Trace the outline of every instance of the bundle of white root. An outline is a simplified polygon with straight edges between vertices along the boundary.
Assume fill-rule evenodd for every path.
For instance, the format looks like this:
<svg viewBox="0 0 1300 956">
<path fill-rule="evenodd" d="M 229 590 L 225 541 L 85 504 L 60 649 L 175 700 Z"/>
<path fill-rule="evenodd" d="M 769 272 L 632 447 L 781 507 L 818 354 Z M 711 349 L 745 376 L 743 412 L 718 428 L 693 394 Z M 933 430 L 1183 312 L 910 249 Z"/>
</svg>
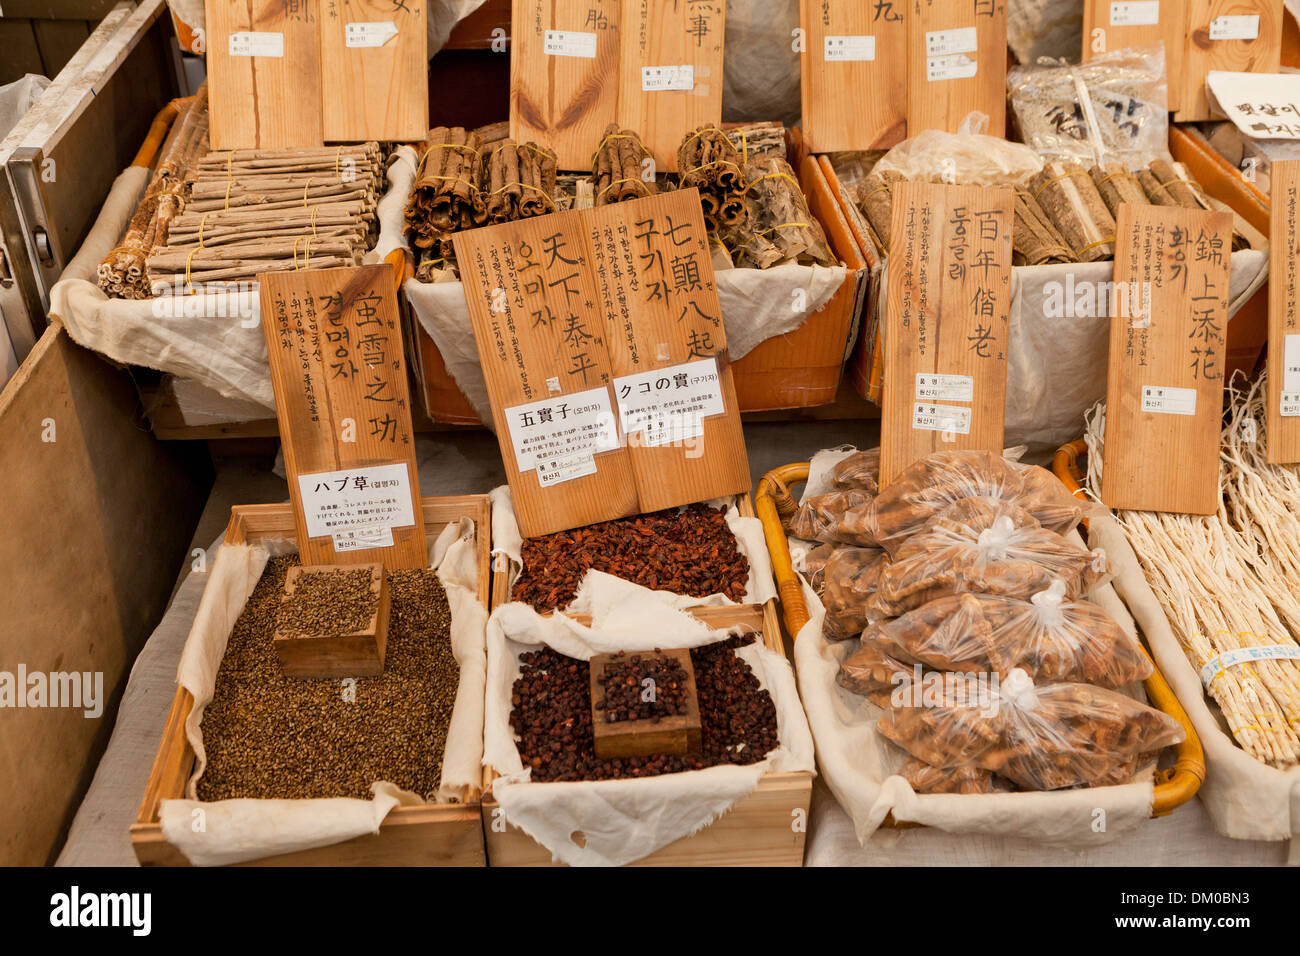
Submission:
<svg viewBox="0 0 1300 956">
<path fill-rule="evenodd" d="M 1221 440 L 1219 512 L 1212 517 L 1124 510 L 1115 514 L 1137 556 L 1148 581 L 1186 655 L 1208 682 L 1207 688 L 1239 745 L 1251 755 L 1277 769 L 1300 764 L 1300 659 L 1232 660 L 1252 655 L 1248 648 L 1281 647 L 1283 655 L 1300 651 L 1291 635 L 1300 629 L 1300 606 L 1292 583 L 1300 579 L 1300 468 L 1267 464 L 1265 422 L 1265 380 L 1262 376 L 1252 387 L 1228 389 L 1229 405 Z M 1088 492 L 1099 498 L 1104 453 L 1105 409 L 1101 403 L 1088 414 Z"/>
</svg>

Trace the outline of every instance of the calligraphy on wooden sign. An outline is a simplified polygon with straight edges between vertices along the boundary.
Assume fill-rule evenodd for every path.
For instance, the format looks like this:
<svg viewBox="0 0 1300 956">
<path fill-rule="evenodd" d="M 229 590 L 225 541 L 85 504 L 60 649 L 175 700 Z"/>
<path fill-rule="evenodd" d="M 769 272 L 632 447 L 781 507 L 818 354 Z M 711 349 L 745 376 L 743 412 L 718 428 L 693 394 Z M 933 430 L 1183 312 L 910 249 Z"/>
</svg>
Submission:
<svg viewBox="0 0 1300 956">
<path fill-rule="evenodd" d="M 722 118 L 723 60 L 726 0 L 621 0 L 618 117 L 619 126 L 637 131 L 660 171 L 677 171 L 677 149 L 686 135 L 704 125 L 719 125 Z"/>
<path fill-rule="evenodd" d="M 455 234 L 454 241 L 501 449 L 521 531 L 527 538 L 637 513 L 637 489 L 617 421 L 611 387 L 613 379 L 582 212 L 565 212 Z"/>
<path fill-rule="evenodd" d="M 383 264 L 348 268 L 277 272 L 258 276 L 261 310 L 283 449 L 303 564 L 382 562 L 388 568 L 426 568 L 427 557 L 396 288 L 391 267 Z"/>
<path fill-rule="evenodd" d="M 1267 417 L 1267 457 L 1271 464 L 1290 464 L 1300 462 L 1300 290 L 1300 161 L 1274 161 L 1270 167 L 1271 190 L 1269 307 Z"/>
<path fill-rule="evenodd" d="M 603 315 L 621 425 L 626 435 L 641 511 L 650 511 L 749 491 L 750 473 L 698 190 L 688 189 L 598 208 L 584 214 L 599 298 L 598 309 Z"/>
<path fill-rule="evenodd" d="M 894 188 L 884 340 L 885 368 L 882 415 L 881 484 L 886 485 L 913 462 L 939 450 L 1003 450 L 1014 196 L 1010 189 L 903 182 Z"/>
<path fill-rule="evenodd" d="M 907 18 L 907 129 L 911 136 L 930 128 L 954 133 L 971 112 L 977 111 L 989 117 L 987 134 L 1001 139 L 1005 134 L 1007 21 L 1006 0 L 911 0 L 911 10 Z"/>
<path fill-rule="evenodd" d="M 906 136 L 906 58 L 898 53 L 906 49 L 906 0 L 864 3 L 859 0 L 800 0 L 800 17 L 804 46 L 801 58 L 802 126 L 810 152 L 821 153 L 848 150 L 885 149 L 900 142 Z"/>
<path fill-rule="evenodd" d="M 510 110 L 511 137 L 518 142 L 534 141 L 555 151 L 560 170 L 590 170 L 594 153 L 607 127 L 617 120 L 619 49 L 619 0 L 515 0 L 512 7 Z"/>
<path fill-rule="evenodd" d="M 323 0 L 320 30 L 320 62 L 324 78 L 323 129 L 327 142 L 385 141 L 422 142 L 429 124 L 426 0 Z"/>
<path fill-rule="evenodd" d="M 1219 508 L 1219 445 L 1223 395 L 1232 223 L 1231 213 L 1121 204 L 1117 221 L 1117 248 L 1110 306 L 1111 318 L 1102 499 L 1112 509 L 1212 514 Z"/>
</svg>

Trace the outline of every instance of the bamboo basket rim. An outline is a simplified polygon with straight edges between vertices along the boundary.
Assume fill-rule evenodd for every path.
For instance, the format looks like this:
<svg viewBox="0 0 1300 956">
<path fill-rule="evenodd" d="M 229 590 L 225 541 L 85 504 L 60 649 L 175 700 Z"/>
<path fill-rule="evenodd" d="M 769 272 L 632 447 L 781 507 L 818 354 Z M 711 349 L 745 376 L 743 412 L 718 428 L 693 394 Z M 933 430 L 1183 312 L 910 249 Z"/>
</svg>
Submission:
<svg viewBox="0 0 1300 956">
<path fill-rule="evenodd" d="M 769 472 L 760 480 L 755 497 L 755 507 L 764 529 L 778 586 L 784 622 L 794 641 L 809 618 L 799 578 L 793 568 L 788 543 L 780 515 L 782 510 L 792 513 L 795 502 L 790 487 L 807 481 L 810 462 L 800 462 L 781 466 Z M 1143 684 L 1152 705 L 1177 720 L 1184 730 L 1185 740 L 1175 747 L 1176 761 L 1170 769 L 1157 771 L 1151 811 L 1151 817 L 1165 816 L 1194 797 L 1206 777 L 1204 754 L 1198 735 L 1158 666 L 1152 661 L 1154 672 Z M 1080 440 L 1058 451 L 1052 467 L 1071 493 L 1083 498 L 1078 472 L 1067 469 L 1077 467 L 1080 450 L 1087 447 Z M 1064 475 L 1059 469 L 1062 462 L 1067 462 Z"/>
</svg>

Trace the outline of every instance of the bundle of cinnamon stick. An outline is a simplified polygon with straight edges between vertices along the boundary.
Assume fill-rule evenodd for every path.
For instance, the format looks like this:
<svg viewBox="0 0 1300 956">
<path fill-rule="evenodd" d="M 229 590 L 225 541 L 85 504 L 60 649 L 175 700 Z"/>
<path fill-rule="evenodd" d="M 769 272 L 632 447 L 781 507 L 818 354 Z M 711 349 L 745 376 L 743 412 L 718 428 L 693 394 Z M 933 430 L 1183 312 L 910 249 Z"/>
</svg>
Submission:
<svg viewBox="0 0 1300 956">
<path fill-rule="evenodd" d="M 686 136 L 678 150 L 677 157 L 680 188 L 698 188 L 705 221 L 710 232 L 742 229 L 749 213 L 746 201 L 746 178 L 741 154 L 726 133 L 716 126 L 703 126 Z"/>
<path fill-rule="evenodd" d="M 208 107 L 207 88 L 205 83 L 193 98 L 182 106 L 160 150 L 154 174 L 118 246 L 107 255 L 97 269 L 97 284 L 107 295 L 118 298 L 143 299 L 152 296 L 146 263 L 152 249 L 168 241 L 169 228 L 186 200 L 184 176 L 190 165 L 208 150 Z"/>
<path fill-rule="evenodd" d="M 556 211 L 555 201 L 557 170 L 557 158 L 555 153 L 534 143 L 518 144 L 508 138 L 492 149 L 488 156 L 485 174 L 487 220 L 493 223 L 504 223 L 537 216 Z"/>
<path fill-rule="evenodd" d="M 454 256 L 451 237 L 455 232 L 483 225 L 488 221 L 488 212 L 481 185 L 483 165 L 482 139 L 477 131 L 468 131 L 463 128 L 437 127 L 429 131 L 417 173 L 416 181 L 405 211 L 405 229 L 407 237 L 419 260 L 450 261 Z"/>
<path fill-rule="evenodd" d="M 747 215 L 737 226 L 722 229 L 720 234 L 731 249 L 736 266 L 764 269 L 781 262 L 794 261 L 805 264 L 835 265 L 837 261 L 830 249 L 823 229 L 811 212 L 794 171 L 784 159 L 773 157 L 752 162 L 745 170 Z"/>
<path fill-rule="evenodd" d="M 655 194 L 658 188 L 655 180 L 653 158 L 634 131 L 619 128 L 616 124 L 610 124 L 593 158 L 593 186 L 596 206 L 641 198 Z"/>
<path fill-rule="evenodd" d="M 148 259 L 149 278 L 155 290 L 182 281 L 188 291 L 197 283 L 254 281 L 258 273 L 308 268 L 326 268 L 359 264 L 377 232 L 376 209 L 384 178 L 384 158 L 377 142 L 352 146 L 279 150 L 239 150 L 208 153 L 196 162 L 185 180 L 189 198 L 182 213 L 172 221 L 166 244 L 154 249 Z"/>
</svg>

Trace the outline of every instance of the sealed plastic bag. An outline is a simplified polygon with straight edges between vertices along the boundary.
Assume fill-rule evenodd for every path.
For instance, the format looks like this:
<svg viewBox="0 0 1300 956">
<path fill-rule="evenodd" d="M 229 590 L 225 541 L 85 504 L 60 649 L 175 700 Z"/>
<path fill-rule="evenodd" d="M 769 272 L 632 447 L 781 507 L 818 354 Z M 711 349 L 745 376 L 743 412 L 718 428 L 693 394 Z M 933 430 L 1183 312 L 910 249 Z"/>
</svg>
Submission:
<svg viewBox="0 0 1300 956">
<path fill-rule="evenodd" d="M 834 543 L 821 543 L 803 554 L 795 569 L 803 573 L 807 579 L 810 585 L 820 598 L 825 590 L 825 566 L 839 546 Z M 792 549 L 792 558 L 794 553 Z"/>
<path fill-rule="evenodd" d="M 975 766 L 969 765 L 953 768 L 941 768 L 932 766 L 912 757 L 900 770 L 900 774 L 918 794 L 948 793 L 953 794 L 985 794 L 1010 791 L 1010 786 L 991 772 Z"/>
<path fill-rule="evenodd" d="M 872 174 L 878 176 L 893 172 L 910 181 L 943 182 L 974 186 L 1025 185 L 1042 168 L 1043 160 L 1035 151 L 1027 146 L 977 132 L 978 125 L 968 117 L 961 132 L 953 133 L 937 130 L 925 130 L 893 147 L 874 166 Z"/>
<path fill-rule="evenodd" d="M 824 566 L 825 588 L 824 601 L 826 612 L 823 632 L 827 640 L 837 641 L 858 637 L 869 621 L 867 606 L 874 592 L 882 568 L 886 562 L 886 556 L 878 550 L 845 546 L 835 551 Z"/>
<path fill-rule="evenodd" d="M 860 648 L 842 662 L 836 681 L 848 691 L 867 697 L 873 703 L 882 708 L 888 708 L 891 704 L 891 696 L 896 689 L 908 686 L 914 682 L 916 674 L 914 667 L 887 655 L 873 642 L 864 641 Z"/>
<path fill-rule="evenodd" d="M 834 466 L 829 473 L 831 486 L 838 490 L 858 490 L 867 492 L 874 496 L 878 491 L 880 456 L 880 448 L 854 452 Z"/>
<path fill-rule="evenodd" d="M 850 511 L 845 520 L 858 520 L 876 544 L 893 554 L 907 537 L 924 528 L 931 519 L 957 501 L 969 498 L 987 498 L 1014 503 L 1031 514 L 1047 529 L 1064 534 L 1076 527 L 1083 514 L 1083 504 L 1066 490 L 1059 480 L 1043 469 L 1019 464 L 987 451 L 936 452 L 912 464 L 884 489 L 860 515 Z"/>
<path fill-rule="evenodd" d="M 964 593 L 992 594 L 1026 601 L 1059 579 L 1071 601 L 1105 581 L 1106 562 L 1103 550 L 1089 551 L 1061 535 L 1040 527 L 1016 527 L 1011 518 L 1001 515 L 987 528 L 950 523 L 914 535 L 899 547 L 895 560 L 881 570 L 868 611 L 874 617 L 895 617 L 939 598 Z"/>
<path fill-rule="evenodd" d="M 937 599 L 896 619 L 871 625 L 863 635 L 863 644 L 874 643 L 886 654 L 908 659 L 941 671 L 996 672 L 1004 677 L 1016 668 L 1024 671 L 1037 683 L 1085 682 L 1115 689 L 1148 678 L 1154 667 L 1135 641 L 1101 607 L 1090 602 L 1066 600 L 1064 582 L 1057 580 L 1027 601 L 993 595 L 965 593 Z"/>
<path fill-rule="evenodd" d="M 882 734 L 924 762 L 940 767 L 972 764 L 998 774 L 1029 790 L 1050 790 L 1079 786 L 1102 786 L 1127 782 L 1143 757 L 1184 740 L 1184 730 L 1173 718 L 1115 691 L 1075 682 L 1035 686 L 1027 673 L 1015 668 L 1002 682 L 991 683 L 973 699 L 935 693 L 936 701 L 922 691 L 914 691 L 906 706 L 895 706 L 881 716 L 877 725 Z"/>
<path fill-rule="evenodd" d="M 789 533 L 795 537 L 814 541 L 840 543 L 862 546 L 871 544 L 854 533 L 853 528 L 844 524 L 845 514 L 855 508 L 865 508 L 873 499 L 873 494 L 857 489 L 845 489 L 805 498 L 791 519 Z"/>
</svg>

